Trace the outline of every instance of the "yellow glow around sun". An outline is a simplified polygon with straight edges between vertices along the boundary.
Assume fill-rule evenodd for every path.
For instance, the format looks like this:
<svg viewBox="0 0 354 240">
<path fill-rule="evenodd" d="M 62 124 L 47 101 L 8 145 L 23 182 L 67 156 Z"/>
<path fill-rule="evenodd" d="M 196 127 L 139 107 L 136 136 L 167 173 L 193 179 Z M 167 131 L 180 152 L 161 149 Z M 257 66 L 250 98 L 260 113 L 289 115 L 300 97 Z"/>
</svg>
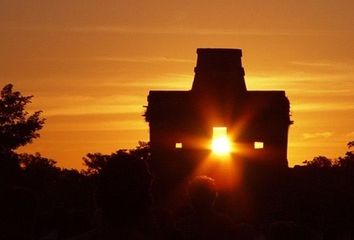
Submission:
<svg viewBox="0 0 354 240">
<path fill-rule="evenodd" d="M 214 153 L 222 155 L 230 153 L 231 149 L 231 145 L 229 140 L 227 136 L 227 128 L 225 127 L 214 127 L 213 130 L 213 137 L 211 146 L 212 150 Z"/>
</svg>

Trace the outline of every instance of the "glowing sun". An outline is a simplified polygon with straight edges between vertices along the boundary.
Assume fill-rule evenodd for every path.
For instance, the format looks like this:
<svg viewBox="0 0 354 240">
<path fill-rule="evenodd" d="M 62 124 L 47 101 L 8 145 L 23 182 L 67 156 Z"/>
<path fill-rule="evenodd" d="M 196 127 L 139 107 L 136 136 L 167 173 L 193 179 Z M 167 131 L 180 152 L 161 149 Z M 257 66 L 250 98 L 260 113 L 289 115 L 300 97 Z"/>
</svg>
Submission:
<svg viewBox="0 0 354 240">
<path fill-rule="evenodd" d="M 225 127 L 214 127 L 213 130 L 213 137 L 211 147 L 212 151 L 217 154 L 222 155 L 227 154 L 231 152 L 231 145 L 229 140 L 227 136 L 227 128 Z"/>
</svg>

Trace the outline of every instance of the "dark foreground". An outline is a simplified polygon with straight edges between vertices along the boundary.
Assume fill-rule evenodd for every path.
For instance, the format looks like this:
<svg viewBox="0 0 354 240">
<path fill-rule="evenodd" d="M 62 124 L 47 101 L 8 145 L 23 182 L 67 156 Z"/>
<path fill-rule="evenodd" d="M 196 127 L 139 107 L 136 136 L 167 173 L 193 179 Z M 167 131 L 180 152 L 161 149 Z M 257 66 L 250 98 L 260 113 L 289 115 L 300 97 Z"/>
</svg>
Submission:
<svg viewBox="0 0 354 240">
<path fill-rule="evenodd" d="M 1 171 L 0 239 L 162 239 L 354 239 L 354 165 L 350 162 L 346 165 L 333 167 L 323 166 L 308 166 L 272 171 L 254 172 L 241 190 L 229 191 L 219 188 L 218 181 L 205 176 L 187 179 L 188 183 L 177 189 L 171 189 L 168 197 L 163 198 L 156 190 L 156 184 L 164 185 L 163 181 L 158 182 L 150 172 L 147 163 L 133 154 L 121 151 L 116 154 L 114 158 L 108 160 L 99 172 L 81 173 L 75 170 L 62 170 L 44 162 L 27 164 L 25 168 L 10 167 L 5 164 Z"/>
</svg>

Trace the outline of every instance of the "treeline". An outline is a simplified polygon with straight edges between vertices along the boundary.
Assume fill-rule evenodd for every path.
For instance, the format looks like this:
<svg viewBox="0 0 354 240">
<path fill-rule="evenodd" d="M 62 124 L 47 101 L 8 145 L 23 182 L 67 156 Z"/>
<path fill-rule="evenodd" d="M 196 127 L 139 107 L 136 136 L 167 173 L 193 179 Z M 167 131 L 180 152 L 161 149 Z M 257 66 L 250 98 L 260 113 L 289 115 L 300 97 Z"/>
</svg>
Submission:
<svg viewBox="0 0 354 240">
<path fill-rule="evenodd" d="M 36 239 L 48 237 L 50 239 L 64 239 L 91 229 L 94 225 L 95 212 L 98 208 L 95 200 L 95 196 L 98 183 L 98 176 L 103 167 L 112 160 L 119 160 L 128 156 L 132 156 L 136 158 L 145 160 L 149 157 L 148 144 L 142 143 L 134 150 L 119 150 L 115 153 L 108 155 L 97 153 L 88 154 L 83 158 L 84 170 L 60 168 L 55 160 L 44 157 L 39 153 L 31 154 L 15 152 L 18 148 L 30 143 L 40 136 L 39 131 L 44 126 L 45 120 L 42 116 L 42 111 L 31 113 L 27 112 L 26 108 L 31 102 L 33 96 L 24 96 L 18 91 L 13 91 L 13 84 L 7 84 L 2 89 L 0 95 L 0 194 L 1 198 L 0 205 L 0 239 Z"/>
<path fill-rule="evenodd" d="M 307 167 L 316 168 L 328 168 L 332 167 L 337 168 L 353 168 L 354 166 L 354 152 L 350 150 L 352 149 L 350 148 L 354 148 L 354 141 L 351 141 L 347 143 L 347 145 L 348 151 L 344 154 L 346 155 L 333 159 L 331 159 L 325 156 L 319 156 L 315 157 L 311 160 L 306 160 L 303 162 Z"/>
<path fill-rule="evenodd" d="M 89 231 L 97 226 L 97 212 L 99 208 L 96 197 L 102 171 L 108 163 L 117 162 L 109 166 L 121 167 L 119 163 L 129 156 L 149 162 L 150 154 L 148 143 L 141 142 L 135 149 L 127 150 L 119 150 L 112 154 L 90 153 L 82 159 L 86 169 L 80 171 L 73 169 L 65 169 L 57 167 L 55 161 L 44 157 L 39 154 L 18 154 L 14 156 L 20 167 L 9 176 L 11 180 L 11 188 L 2 188 L 3 203 L 1 211 L 6 218 L 6 224 L 0 225 L 13 232 L 25 232 L 32 219 L 28 219 L 21 230 L 21 223 L 17 222 L 16 216 L 26 217 L 27 212 L 29 218 L 33 213 L 36 219 L 33 223 L 33 229 L 36 239 L 41 237 L 54 235 L 59 239 L 65 239 Z M 251 218 L 243 214 L 244 206 L 237 204 L 228 210 L 229 205 L 223 205 L 227 194 L 220 192 L 218 206 L 222 211 L 227 211 L 236 222 L 240 223 L 245 222 L 254 228 L 256 232 L 275 223 L 295 224 L 300 230 L 300 236 L 318 233 L 331 237 L 327 239 L 342 239 L 334 237 L 343 234 L 348 234 L 354 227 L 354 164 L 353 151 L 349 150 L 345 155 L 335 160 L 321 157 L 317 157 L 303 165 L 288 169 L 282 173 L 270 171 L 269 173 L 263 172 L 263 179 L 246 187 L 248 196 L 252 201 L 253 206 L 249 205 L 255 212 Z M 16 229 L 9 227 L 11 216 Z M 180 212 L 173 212 L 178 220 Z M 6 214 L 8 209 L 16 209 L 12 211 Z M 297 239 L 306 239 L 301 237 Z"/>
<path fill-rule="evenodd" d="M 40 136 L 38 132 L 44 125 L 45 121 L 40 110 L 32 114 L 26 112 L 26 105 L 31 102 L 32 96 L 23 96 L 19 91 L 13 91 L 13 86 L 9 83 L 1 90 L 0 103 L 0 193 L 1 198 L 0 213 L 0 239 L 65 239 L 91 230 L 100 225 L 100 205 L 97 196 L 102 188 L 102 177 L 105 168 L 111 169 L 111 175 L 120 177 L 114 186 L 107 186 L 117 201 L 124 200 L 124 191 L 136 195 L 135 187 L 125 188 L 126 184 L 131 184 L 131 179 L 146 185 L 139 175 L 134 176 L 136 169 L 142 166 L 130 166 L 131 159 L 149 164 L 151 159 L 149 143 L 139 142 L 137 148 L 118 150 L 112 154 L 88 153 L 83 159 L 84 170 L 59 168 L 55 160 L 46 158 L 39 153 L 34 154 L 16 153 L 18 148 L 27 144 Z M 323 239 L 354 239 L 354 178 L 354 140 L 347 143 L 348 151 L 342 156 L 333 160 L 321 155 L 310 160 L 304 161 L 304 165 L 286 169 L 259 169 L 250 171 L 241 195 L 232 196 L 233 201 L 230 205 L 228 193 L 220 192 L 216 205 L 218 209 L 227 213 L 236 223 L 246 222 L 248 227 L 243 229 L 253 230 L 258 237 L 277 222 L 282 222 L 282 229 L 288 234 L 296 228 L 296 232 L 289 237 L 276 239 L 318 239 L 315 235 L 321 235 Z M 182 210 L 172 213 L 172 218 L 163 217 L 166 230 L 171 228 L 169 219 L 179 219 L 186 211 Z M 115 195 L 115 185 L 122 188 Z M 157 208 L 162 208 L 152 203 L 148 203 Z M 244 210 L 248 207 L 252 214 Z M 240 203 L 243 197 L 245 204 Z M 130 208 L 127 215 L 131 215 Z M 142 215 L 136 212 L 136 216 Z M 143 189 L 139 189 L 145 194 Z"/>
<path fill-rule="evenodd" d="M 315 157 L 310 161 L 305 161 L 305 166 L 296 166 L 292 169 L 289 169 L 289 173 L 287 176 L 288 187 L 284 192 L 286 196 L 284 204 L 284 210 L 295 222 L 300 223 L 312 231 L 322 233 L 322 239 L 354 239 L 354 233 L 354 162 L 353 141 L 348 143 L 348 150 L 345 155 L 336 159 L 332 159 L 322 156 Z"/>
<path fill-rule="evenodd" d="M 140 142 L 138 147 L 132 150 L 120 150 L 109 155 L 97 153 L 89 154 L 83 159 L 83 163 L 87 167 L 83 170 L 61 168 L 56 165 L 56 161 L 42 156 L 38 153 L 34 154 L 18 154 L 14 153 L 0 159 L 1 164 L 0 173 L 1 178 L 0 189 L 0 195 L 2 199 L 0 207 L 1 216 L 0 219 L 0 239 L 10 239 L 9 236 L 15 237 L 12 239 L 26 239 L 22 235 L 28 235 L 31 230 L 30 235 L 35 236 L 34 239 L 38 239 L 51 236 L 54 239 L 64 239 L 90 230 L 98 224 L 95 222 L 98 206 L 96 200 L 97 191 L 100 173 L 104 166 L 110 162 L 118 162 L 127 156 L 134 156 L 134 158 L 145 159 L 149 157 L 148 144 Z"/>
</svg>

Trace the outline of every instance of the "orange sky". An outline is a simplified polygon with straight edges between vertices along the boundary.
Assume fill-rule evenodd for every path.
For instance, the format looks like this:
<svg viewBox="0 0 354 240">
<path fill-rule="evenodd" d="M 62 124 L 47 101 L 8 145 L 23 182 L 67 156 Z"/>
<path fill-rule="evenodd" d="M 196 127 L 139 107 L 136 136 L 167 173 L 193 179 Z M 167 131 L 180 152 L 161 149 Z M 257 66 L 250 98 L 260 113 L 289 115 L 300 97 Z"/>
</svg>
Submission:
<svg viewBox="0 0 354 240">
<path fill-rule="evenodd" d="M 354 139 L 354 67 L 354 0 L 331 0 L 271 0 L 267 1 L 255 0 L 242 1 L 226 0 L 211 1 L 155 0 L 148 1 L 90 0 L 0 0 L 0 87 L 10 82 L 25 95 L 34 95 L 30 110 L 43 110 L 47 121 L 39 139 L 21 151 L 39 152 L 58 161 L 59 166 L 81 168 L 83 156 L 89 152 L 109 153 L 118 149 L 134 147 L 138 140 L 148 140 L 148 127 L 141 116 L 147 103 L 146 97 L 150 89 L 176 89 L 187 90 L 191 88 L 197 47 L 243 48 L 243 63 L 246 73 L 246 82 L 248 89 L 285 90 L 290 100 L 292 117 L 295 122 L 290 129 L 288 158 L 291 166 L 320 154 L 330 157 L 336 157 L 345 154 L 347 141 Z"/>
</svg>

